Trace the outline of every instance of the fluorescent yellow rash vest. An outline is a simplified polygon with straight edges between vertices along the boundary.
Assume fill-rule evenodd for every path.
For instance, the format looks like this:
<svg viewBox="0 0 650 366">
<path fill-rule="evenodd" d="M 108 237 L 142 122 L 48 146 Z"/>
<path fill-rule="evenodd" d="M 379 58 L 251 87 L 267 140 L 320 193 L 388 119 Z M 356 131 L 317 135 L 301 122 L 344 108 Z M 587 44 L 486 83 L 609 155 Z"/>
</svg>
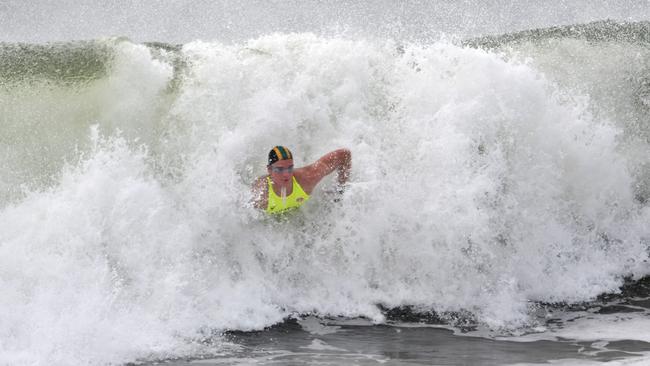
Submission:
<svg viewBox="0 0 650 366">
<path fill-rule="evenodd" d="M 294 177 L 292 177 L 292 182 L 293 186 L 291 195 L 287 196 L 285 201 L 274 192 L 270 178 L 271 177 L 267 177 L 268 187 L 268 203 L 266 212 L 270 214 L 275 214 L 284 212 L 288 210 L 294 209 L 299 207 L 309 199 L 309 195 L 305 193 L 302 188 Z"/>
</svg>

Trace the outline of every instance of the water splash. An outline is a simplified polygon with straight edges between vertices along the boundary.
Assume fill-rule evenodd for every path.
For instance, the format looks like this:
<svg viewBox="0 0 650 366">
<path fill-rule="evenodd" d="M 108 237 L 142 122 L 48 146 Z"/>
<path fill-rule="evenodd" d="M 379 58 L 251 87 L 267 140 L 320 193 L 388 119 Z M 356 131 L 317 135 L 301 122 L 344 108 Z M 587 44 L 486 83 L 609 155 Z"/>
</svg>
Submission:
<svg viewBox="0 0 650 366">
<path fill-rule="evenodd" d="M 261 329 L 293 313 L 307 312 L 384 320 L 379 304 L 389 307 L 407 305 L 439 311 L 470 311 L 482 323 L 497 329 L 527 326 L 531 321 L 529 301 L 580 301 L 618 290 L 624 276 L 647 274 L 648 206 L 636 198 L 637 164 L 627 150 L 628 125 L 614 116 L 595 113 L 592 95 L 564 87 L 532 63 L 481 50 L 444 43 L 401 45 L 387 41 L 319 37 L 312 34 L 273 34 L 240 45 L 194 42 L 181 46 L 183 69 L 174 68 L 177 59 L 142 45 L 119 42 L 109 74 L 81 88 L 20 86 L 36 97 L 48 92 L 47 104 L 32 104 L 38 98 L 19 100 L 5 117 L 11 127 L 1 131 L 4 141 L 15 141 L 0 183 L 19 193 L 4 201 L 0 215 L 1 355 L 6 363 L 99 364 L 219 351 L 194 340 L 205 337 L 205 329 Z M 301 211 L 283 221 L 268 218 L 248 206 L 249 184 L 264 172 L 264 153 L 279 141 L 292 147 L 300 166 L 341 145 L 352 149 L 354 170 L 344 199 L 330 203 L 318 189 Z M 39 180 L 42 166 L 47 168 L 48 179 Z M 78 108 L 90 101 L 90 110 Z"/>
</svg>

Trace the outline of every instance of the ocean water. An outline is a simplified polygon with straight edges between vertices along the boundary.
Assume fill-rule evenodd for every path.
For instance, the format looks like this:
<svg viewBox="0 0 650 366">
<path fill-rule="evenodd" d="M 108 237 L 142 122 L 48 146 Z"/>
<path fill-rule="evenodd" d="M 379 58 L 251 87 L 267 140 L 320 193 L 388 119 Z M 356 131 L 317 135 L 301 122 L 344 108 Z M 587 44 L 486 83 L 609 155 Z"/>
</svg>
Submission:
<svg viewBox="0 0 650 366">
<path fill-rule="evenodd" d="M 650 3 L 590 4 L 479 6 L 473 2 L 429 4 L 354 3 L 242 3 L 152 4 L 90 2 L 28 5 L 10 0 L 0 6 L 4 20 L 0 56 L 0 365 L 252 364 L 462 364 L 479 365 L 572 364 L 641 365 L 650 363 L 650 205 Z M 340 201 L 327 193 L 334 180 L 323 181 L 303 210 L 282 219 L 270 218 L 249 206 L 250 183 L 265 172 L 265 153 L 275 144 L 290 146 L 299 165 L 310 163 L 330 150 L 345 146 L 353 152 L 351 184 Z M 503 14 L 496 23 L 486 20 L 489 15 Z"/>
</svg>

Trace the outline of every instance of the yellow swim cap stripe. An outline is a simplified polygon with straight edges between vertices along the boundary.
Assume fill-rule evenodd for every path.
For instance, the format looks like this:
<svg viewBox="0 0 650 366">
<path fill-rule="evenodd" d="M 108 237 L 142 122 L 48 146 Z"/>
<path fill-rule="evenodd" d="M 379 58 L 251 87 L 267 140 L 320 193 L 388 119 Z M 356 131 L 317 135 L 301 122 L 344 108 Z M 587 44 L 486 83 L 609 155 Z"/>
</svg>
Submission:
<svg viewBox="0 0 650 366">
<path fill-rule="evenodd" d="M 275 151 L 278 158 L 278 160 L 282 160 L 282 155 L 278 147 L 274 147 L 273 151 L 274 150 Z"/>
</svg>

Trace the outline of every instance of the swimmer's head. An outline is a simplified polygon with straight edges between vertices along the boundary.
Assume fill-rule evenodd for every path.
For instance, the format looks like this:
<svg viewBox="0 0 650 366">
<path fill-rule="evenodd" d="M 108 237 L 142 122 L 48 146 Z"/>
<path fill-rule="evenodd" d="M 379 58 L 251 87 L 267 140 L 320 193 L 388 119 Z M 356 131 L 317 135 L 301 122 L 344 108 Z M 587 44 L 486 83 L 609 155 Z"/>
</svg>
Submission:
<svg viewBox="0 0 650 366">
<path fill-rule="evenodd" d="M 275 163 L 279 161 L 286 160 L 293 160 L 292 154 L 290 150 L 283 146 L 276 146 L 272 149 L 271 149 L 268 155 L 268 165 L 269 167 Z"/>
<path fill-rule="evenodd" d="M 269 152 L 268 159 L 268 163 L 267 168 L 269 176 L 275 186 L 283 187 L 291 184 L 292 180 L 294 167 L 293 162 L 293 156 L 288 148 L 281 146 L 276 146 Z"/>
</svg>

